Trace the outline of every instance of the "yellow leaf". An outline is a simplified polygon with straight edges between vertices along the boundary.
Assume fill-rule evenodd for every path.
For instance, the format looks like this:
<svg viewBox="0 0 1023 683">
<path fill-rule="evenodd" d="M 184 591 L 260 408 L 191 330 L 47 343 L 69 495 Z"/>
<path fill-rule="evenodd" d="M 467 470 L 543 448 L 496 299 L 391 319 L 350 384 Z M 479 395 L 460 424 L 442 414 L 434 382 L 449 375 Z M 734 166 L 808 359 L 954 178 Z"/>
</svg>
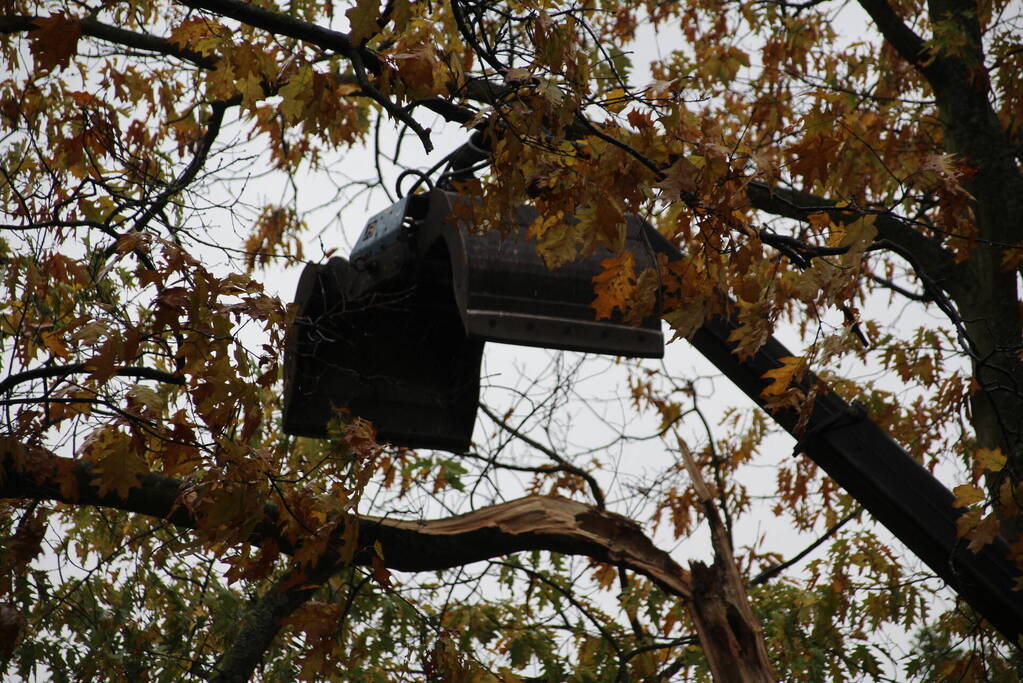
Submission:
<svg viewBox="0 0 1023 683">
<path fill-rule="evenodd" d="M 575 223 L 565 220 L 562 212 L 558 212 L 545 218 L 542 214 L 538 215 L 529 228 L 526 239 L 536 239 L 538 243 L 536 248 L 548 269 L 553 270 L 576 258 L 579 246 L 583 243 L 583 232 L 582 221 Z"/>
<path fill-rule="evenodd" d="M 221 42 L 220 36 L 229 36 L 233 33 L 221 25 L 211 21 L 208 17 L 195 17 L 186 20 L 170 31 L 169 38 L 170 42 L 199 52 L 204 55 L 212 55 Z"/>
<path fill-rule="evenodd" d="M 379 14 L 379 0 L 358 0 L 355 6 L 346 11 L 345 15 L 349 19 L 350 25 L 349 37 L 353 43 L 360 45 L 379 32 L 378 18 Z"/>
<path fill-rule="evenodd" d="M 779 359 L 783 364 L 781 367 L 765 372 L 761 378 L 772 380 L 770 384 L 761 391 L 761 395 L 765 397 L 784 394 L 791 384 L 798 381 L 806 370 L 806 358 L 786 356 Z"/>
<path fill-rule="evenodd" d="M 985 492 L 977 486 L 973 484 L 965 484 L 954 487 L 953 492 L 955 496 L 954 506 L 960 508 L 967 507 L 971 505 L 985 500 L 986 496 Z"/>
<path fill-rule="evenodd" d="M 614 113 L 620 112 L 626 105 L 628 101 L 625 91 L 621 88 L 616 88 L 607 93 L 604 104 L 605 108 Z"/>
<path fill-rule="evenodd" d="M 878 232 L 874 223 L 876 218 L 872 215 L 868 215 L 860 218 L 850 224 L 845 225 L 845 234 L 840 243 L 841 246 L 850 246 L 852 251 L 863 251 L 872 243 Z"/>
<path fill-rule="evenodd" d="M 1006 463 L 1007 459 L 998 447 L 994 449 L 979 448 L 975 457 L 977 464 L 982 470 L 990 472 L 997 472 L 1001 471 Z"/>
<path fill-rule="evenodd" d="M 305 110 L 308 101 L 313 90 L 312 85 L 313 75 L 312 68 L 308 65 L 304 65 L 298 71 L 278 93 L 282 99 L 279 109 L 289 122 L 294 122 L 300 119 Z"/>
</svg>

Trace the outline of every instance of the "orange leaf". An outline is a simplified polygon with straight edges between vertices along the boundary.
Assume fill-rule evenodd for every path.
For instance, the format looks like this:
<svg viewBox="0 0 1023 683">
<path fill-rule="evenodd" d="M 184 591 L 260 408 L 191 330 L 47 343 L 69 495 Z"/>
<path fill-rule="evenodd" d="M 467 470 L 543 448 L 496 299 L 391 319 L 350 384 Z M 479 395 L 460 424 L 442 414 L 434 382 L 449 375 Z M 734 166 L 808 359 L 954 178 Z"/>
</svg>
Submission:
<svg viewBox="0 0 1023 683">
<path fill-rule="evenodd" d="M 55 355 L 64 359 L 69 359 L 71 355 L 70 351 L 57 336 L 53 331 L 46 331 L 42 333 L 43 341 L 47 348 Z"/>
<path fill-rule="evenodd" d="M 600 265 L 605 269 L 592 279 L 596 296 L 591 305 L 595 310 L 597 320 L 610 318 L 615 307 L 624 312 L 629 306 L 629 302 L 636 288 L 636 278 L 634 270 L 634 255 L 630 252 L 624 251 L 617 256 L 603 260 Z"/>
<path fill-rule="evenodd" d="M 374 554 L 371 559 L 372 563 L 372 574 L 374 579 L 382 586 L 386 588 L 392 588 L 391 575 L 381 558 Z"/>
</svg>

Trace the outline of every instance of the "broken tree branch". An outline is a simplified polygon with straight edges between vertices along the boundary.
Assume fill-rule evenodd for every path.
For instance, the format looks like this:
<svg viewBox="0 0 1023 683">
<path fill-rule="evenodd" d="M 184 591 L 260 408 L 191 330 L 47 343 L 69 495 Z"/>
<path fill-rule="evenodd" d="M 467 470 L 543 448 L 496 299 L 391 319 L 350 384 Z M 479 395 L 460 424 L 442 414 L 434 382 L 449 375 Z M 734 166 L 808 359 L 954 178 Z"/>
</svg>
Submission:
<svg viewBox="0 0 1023 683">
<path fill-rule="evenodd" d="M 424 571 L 445 569 L 526 550 L 542 550 L 582 556 L 626 568 L 645 576 L 670 594 L 687 599 L 690 594 L 689 575 L 665 552 L 656 547 L 637 524 L 625 517 L 557 496 L 530 496 L 449 518 L 407 521 L 358 516 L 358 545 L 352 561 L 360 565 L 370 565 L 378 542 L 387 568 L 402 571 Z M 113 508 L 160 518 L 184 528 L 198 529 L 201 521 L 182 502 L 186 495 L 203 495 L 179 480 L 156 473 L 138 475 L 138 483 L 123 496 L 112 490 L 100 493 L 97 474 L 91 463 L 55 455 L 46 450 L 8 439 L 0 439 L 0 498 L 45 500 Z M 285 535 L 283 520 L 286 513 L 268 502 L 248 541 L 257 544 L 271 538 L 284 553 L 294 552 L 295 540 Z"/>
<path fill-rule="evenodd" d="M 715 681 L 721 683 L 733 681 L 737 683 L 759 682 L 768 683 L 774 679 L 764 640 L 762 628 L 752 610 L 743 580 L 738 571 L 728 533 L 718 513 L 712 493 L 703 478 L 689 448 L 682 438 L 678 436 L 678 444 L 683 463 L 693 482 L 694 488 L 708 518 L 716 558 L 710 567 L 699 561 L 691 562 L 693 593 L 689 608 L 707 661 Z"/>
</svg>

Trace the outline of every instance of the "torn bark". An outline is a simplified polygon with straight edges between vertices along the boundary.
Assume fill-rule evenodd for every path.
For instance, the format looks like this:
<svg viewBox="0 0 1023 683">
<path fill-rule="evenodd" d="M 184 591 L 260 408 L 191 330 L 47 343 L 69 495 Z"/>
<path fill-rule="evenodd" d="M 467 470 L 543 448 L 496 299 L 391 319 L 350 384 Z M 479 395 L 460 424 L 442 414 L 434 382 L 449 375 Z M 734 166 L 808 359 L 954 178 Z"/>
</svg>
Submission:
<svg viewBox="0 0 1023 683">
<path fill-rule="evenodd" d="M 686 443 L 680 437 L 678 441 L 683 463 L 693 480 L 695 490 L 705 510 L 710 526 L 715 559 L 710 567 L 699 561 L 691 562 L 692 595 L 689 610 L 714 680 L 720 683 L 771 683 L 774 679 L 760 624 L 752 610 L 744 582 L 737 569 L 727 531 L 719 516 L 711 493 L 704 480 Z"/>
</svg>

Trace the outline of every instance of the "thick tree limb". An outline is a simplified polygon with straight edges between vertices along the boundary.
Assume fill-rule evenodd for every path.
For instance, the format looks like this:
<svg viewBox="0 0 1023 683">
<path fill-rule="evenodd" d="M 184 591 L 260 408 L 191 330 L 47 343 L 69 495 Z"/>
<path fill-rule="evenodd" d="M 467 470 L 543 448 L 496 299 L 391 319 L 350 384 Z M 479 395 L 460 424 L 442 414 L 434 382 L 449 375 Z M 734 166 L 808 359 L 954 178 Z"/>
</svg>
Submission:
<svg viewBox="0 0 1023 683">
<path fill-rule="evenodd" d="M 445 569 L 526 550 L 542 550 L 585 556 L 639 572 L 670 593 L 686 599 L 690 593 L 688 573 L 651 542 L 636 523 L 619 515 L 556 496 L 531 496 L 449 518 L 423 521 L 405 521 L 359 516 L 358 548 L 352 561 L 361 565 L 371 564 L 375 545 L 379 541 L 387 568 L 402 571 L 421 571 Z M 43 499 L 75 504 L 107 507 L 161 518 L 181 527 L 197 529 L 200 523 L 182 502 L 184 496 L 193 492 L 183 481 L 157 474 L 139 476 L 139 484 L 122 497 L 112 490 L 101 494 L 93 478 L 93 465 L 83 461 L 57 456 L 41 448 L 27 446 L 10 439 L 0 439 L 0 499 Z M 272 504 L 265 504 L 262 519 L 255 526 L 249 541 L 256 544 L 271 538 L 283 552 L 292 552 L 293 542 L 282 534 L 284 511 Z"/>
<path fill-rule="evenodd" d="M 879 238 L 885 240 L 900 251 L 912 254 L 919 275 L 936 284 L 954 297 L 968 284 L 963 281 L 962 265 L 956 264 L 953 254 L 928 238 L 903 220 L 888 213 L 872 213 Z M 807 222 L 810 215 L 816 213 L 825 213 L 836 223 L 848 222 L 863 215 L 862 211 L 854 207 L 839 207 L 836 201 L 823 198 L 808 193 L 782 188 L 772 188 L 760 181 L 752 181 L 747 186 L 747 195 L 752 208 L 774 215 Z"/>
<path fill-rule="evenodd" d="M 312 582 L 305 576 L 298 582 L 298 571 L 293 570 L 277 581 L 252 605 L 246 609 L 238 633 L 216 666 L 217 674 L 212 683 L 246 683 L 262 661 L 265 653 L 281 629 L 283 620 L 308 601 L 319 587 L 319 583 L 329 577 L 318 577 Z"/>
<path fill-rule="evenodd" d="M 699 561 L 691 562 L 693 591 L 690 609 L 703 650 L 714 680 L 720 683 L 771 683 L 774 678 L 764 639 L 762 627 L 752 610 L 745 584 L 738 570 L 728 532 L 722 522 L 713 498 L 685 441 L 679 437 L 678 442 L 682 461 L 693 482 L 694 489 L 702 505 L 710 526 L 715 558 L 711 567 Z"/>
<path fill-rule="evenodd" d="M 906 61 L 912 64 L 919 70 L 926 75 L 930 62 L 934 57 L 927 48 L 923 39 L 904 23 L 887 0 L 859 0 L 859 3 L 870 16 L 884 37 Z"/>
<path fill-rule="evenodd" d="M 358 50 L 347 34 L 336 31 L 277 12 L 238 0 L 179 0 L 182 5 L 232 19 L 251 26 L 262 29 L 274 34 L 288 36 L 349 57 Z M 380 67 L 379 61 L 373 53 L 363 49 L 363 61 L 370 70 L 376 73 Z"/>
<path fill-rule="evenodd" d="M 156 53 L 190 62 L 204 69 L 214 69 L 218 60 L 211 56 L 206 56 L 160 37 L 136 32 L 102 23 L 92 18 L 83 18 L 78 21 L 83 35 L 95 38 L 119 45 L 139 50 Z M 28 16 L 0 16 L 0 34 L 32 31 L 38 28 L 36 21 L 40 18 Z"/>
</svg>

